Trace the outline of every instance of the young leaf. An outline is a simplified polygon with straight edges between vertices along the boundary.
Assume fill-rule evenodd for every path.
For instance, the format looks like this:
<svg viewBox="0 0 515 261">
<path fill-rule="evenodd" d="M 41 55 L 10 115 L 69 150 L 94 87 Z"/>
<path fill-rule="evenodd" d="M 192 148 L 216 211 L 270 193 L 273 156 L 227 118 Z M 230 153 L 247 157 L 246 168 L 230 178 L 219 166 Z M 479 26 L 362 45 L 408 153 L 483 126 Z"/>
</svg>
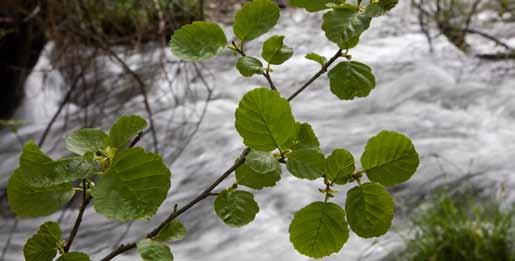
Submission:
<svg viewBox="0 0 515 261">
<path fill-rule="evenodd" d="M 258 88 L 248 92 L 241 100 L 235 114 L 236 121 L 235 124 L 238 132 L 244 141 L 245 145 L 255 150 L 262 151 L 271 151 L 286 143 L 290 138 L 294 136 L 296 132 L 295 128 L 296 124 L 292 114 L 290 106 L 287 100 L 283 98 L 275 91 L 269 90 L 265 88 Z"/>
<path fill-rule="evenodd" d="M 275 168 L 268 171 L 264 172 L 257 171 L 251 167 L 253 165 L 246 163 L 236 169 L 236 179 L 238 184 L 246 186 L 255 189 L 259 190 L 265 187 L 274 187 L 281 178 L 281 169 L 278 163 Z"/>
<path fill-rule="evenodd" d="M 326 64 L 327 60 L 327 58 L 318 54 L 314 53 L 310 53 L 306 55 L 305 58 L 316 62 L 323 66 Z"/>
<path fill-rule="evenodd" d="M 340 250 L 348 239 L 349 235 L 347 224 L 345 220 L 345 211 L 339 206 L 333 203 L 314 202 L 300 210 L 295 214 L 292 222 L 289 228 L 290 240 L 297 251 L 304 255 L 314 258 L 321 258 L 337 252 Z"/>
<path fill-rule="evenodd" d="M 214 203 L 215 212 L 223 221 L 225 223 L 230 226 L 239 227 L 243 226 L 253 221 L 256 215 L 259 211 L 258 203 L 257 205 L 252 194 L 248 192 L 244 191 L 224 190 L 217 197 Z"/>
<path fill-rule="evenodd" d="M 236 13 L 233 27 L 234 33 L 240 40 L 244 42 L 253 40 L 267 32 L 276 25 L 280 15 L 280 9 L 275 3 L 270 0 L 254 0 L 243 5 L 242 9 Z"/>
<path fill-rule="evenodd" d="M 11 209 L 17 216 L 24 217 L 31 217 L 46 216 L 55 212 L 64 206 L 72 197 L 74 193 L 72 183 L 65 183 L 57 185 L 41 187 L 36 187 L 34 186 L 24 178 L 24 173 L 19 167 L 9 179 L 7 189 L 8 201 Z"/>
<path fill-rule="evenodd" d="M 279 65 L 283 63 L 289 59 L 293 54 L 293 50 L 289 47 L 283 44 L 284 36 L 274 35 L 265 41 L 263 45 L 262 53 L 262 57 L 270 64 Z"/>
<path fill-rule="evenodd" d="M 183 239 L 186 234 L 186 230 L 183 224 L 179 221 L 173 220 L 165 225 L 165 227 L 159 231 L 159 233 L 155 236 L 154 240 L 163 242 L 166 241 L 177 241 Z"/>
<path fill-rule="evenodd" d="M 342 100 L 351 100 L 357 97 L 365 97 L 370 94 L 371 90 L 375 88 L 375 78 L 370 67 L 362 63 L 352 61 L 350 62 L 341 62 L 330 71 L 328 75 L 330 82 L 330 86 L 332 93 Z"/>
<path fill-rule="evenodd" d="M 80 252 L 70 252 L 62 255 L 56 260 L 59 261 L 90 261 L 90 259 L 88 255 Z"/>
<path fill-rule="evenodd" d="M 143 261 L 173 261 L 173 255 L 169 247 L 165 244 L 148 239 L 143 239 L 137 243 L 137 249 Z"/>
<path fill-rule="evenodd" d="M 47 222 L 41 225 L 37 233 L 27 240 L 23 249 L 23 253 L 26 261 L 52 261 L 57 253 L 58 245 L 61 238 L 61 232 L 59 226 L 56 222 Z"/>
<path fill-rule="evenodd" d="M 95 210 L 108 218 L 121 221 L 125 221 L 148 218 L 154 215 L 157 210 L 166 197 L 170 186 L 170 179 L 171 173 L 158 154 L 150 153 L 146 153 L 142 148 L 130 148 L 115 155 L 110 167 L 97 183 L 92 189 L 91 193 L 93 197 Z"/>
<path fill-rule="evenodd" d="M 330 3 L 337 3 L 340 1 L 336 0 L 289 0 L 290 5 L 297 7 L 304 8 L 308 11 L 311 12 L 316 12 L 321 10 L 328 9 L 327 4 Z"/>
<path fill-rule="evenodd" d="M 135 115 L 129 115 L 127 116 L 121 116 L 111 128 L 109 134 L 111 141 L 112 146 L 119 149 L 123 148 L 127 148 L 132 139 L 136 137 L 138 133 L 144 130 L 147 126 L 146 120 L 139 116 Z"/>
<path fill-rule="evenodd" d="M 414 146 L 409 138 L 401 133 L 389 131 L 383 131 L 369 140 L 361 157 L 361 164 L 369 179 L 374 182 L 378 182 L 386 186 L 392 186 L 406 181 L 415 173 L 419 163 L 419 156 Z"/>
<path fill-rule="evenodd" d="M 325 156 L 316 148 L 306 148 L 304 149 L 295 150 L 287 155 L 288 160 L 287 163 L 287 168 L 291 174 L 299 178 L 313 180 L 322 177 L 324 174 Z"/>
<path fill-rule="evenodd" d="M 392 9 L 398 4 L 398 0 L 379 0 L 371 2 L 366 8 L 365 11 L 365 15 L 369 16 L 370 17 L 376 17 L 384 15 L 387 12 Z"/>
<path fill-rule="evenodd" d="M 226 47 L 227 39 L 224 32 L 220 26 L 215 23 L 200 21 L 196 21 L 191 24 L 183 26 L 179 29 L 175 31 L 170 41 L 171 52 L 179 59 L 187 61 L 200 61 L 208 59 L 219 54 Z"/>
<path fill-rule="evenodd" d="M 257 172 L 266 173 L 272 171 L 274 171 L 280 169 L 280 166 L 277 160 L 271 153 L 267 152 L 255 151 L 253 150 L 249 152 L 250 153 L 246 156 L 245 163 L 245 164 L 251 168 L 253 170 Z"/>
<path fill-rule="evenodd" d="M 259 74 L 259 73 L 263 72 L 263 64 L 258 59 L 251 57 L 246 56 L 239 58 L 237 62 L 236 67 L 242 76 L 246 77 L 250 77 L 255 74 Z"/>
<path fill-rule="evenodd" d="M 386 233 L 391 225 L 394 213 L 394 203 L 392 197 L 380 183 L 366 183 L 360 186 L 357 186 L 348 191 L 347 195 L 346 204 L 347 220 L 352 230 L 361 237 L 366 238 L 377 237 Z"/>
<path fill-rule="evenodd" d="M 93 129 L 84 128 L 86 129 L 80 129 L 74 132 L 65 138 L 66 149 L 81 156 L 88 152 L 94 152 L 102 150 L 109 146 L 110 142 L 108 135 L 102 130 L 97 128 Z"/>
<path fill-rule="evenodd" d="M 351 178 L 355 170 L 355 164 L 353 156 L 351 153 L 344 149 L 335 149 L 329 157 L 327 158 L 325 168 L 325 172 L 328 179 L 338 184 L 342 185 L 348 183 Z"/>
<path fill-rule="evenodd" d="M 298 132 L 295 140 L 293 145 L 290 147 L 295 150 L 296 150 L 304 148 L 319 148 L 320 144 L 316 135 L 313 130 L 311 125 L 308 123 L 297 123 L 298 128 Z"/>
<path fill-rule="evenodd" d="M 361 34 L 366 30 L 367 30 L 370 24 L 371 18 L 361 13 L 360 14 L 354 6 L 344 5 L 341 7 L 335 8 L 335 9 L 326 13 L 323 17 L 323 23 L 322 28 L 325 32 L 327 38 L 338 45 L 342 49 L 349 49 L 355 47 L 359 41 Z"/>
</svg>

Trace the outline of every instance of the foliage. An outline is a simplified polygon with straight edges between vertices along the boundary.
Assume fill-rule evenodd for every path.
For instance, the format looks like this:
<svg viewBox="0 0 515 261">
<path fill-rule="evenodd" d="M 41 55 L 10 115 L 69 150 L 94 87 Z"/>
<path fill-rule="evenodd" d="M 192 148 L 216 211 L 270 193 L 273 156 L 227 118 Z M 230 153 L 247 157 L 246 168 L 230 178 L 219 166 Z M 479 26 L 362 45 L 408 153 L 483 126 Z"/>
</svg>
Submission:
<svg viewBox="0 0 515 261">
<path fill-rule="evenodd" d="M 369 26 L 372 19 L 392 8 L 395 4 L 390 0 L 380 0 L 372 2 L 383 10 L 371 12 L 367 7 L 335 1 L 291 1 L 294 5 L 312 11 L 326 10 L 322 27 L 328 39 L 340 48 L 330 60 L 312 52 L 305 57 L 320 64 L 321 68 L 308 82 L 288 98 L 283 97 L 272 79 L 272 66 L 280 65 L 292 57 L 294 51 L 284 43 L 285 36 L 273 35 L 264 42 L 261 55 L 266 65 L 258 58 L 247 56 L 244 43 L 254 40 L 271 30 L 279 20 L 280 10 L 272 0 L 254 0 L 245 4 L 236 14 L 233 28 L 236 39 L 229 46 L 222 27 L 212 22 L 194 22 L 176 31 L 170 41 L 171 52 L 180 59 L 190 61 L 202 61 L 217 55 L 227 48 L 240 56 L 235 66 L 243 76 L 261 75 L 265 77 L 271 88 L 259 87 L 249 91 L 242 97 L 235 112 L 235 128 L 247 147 L 233 165 L 195 199 L 174 211 L 152 231 L 139 241 L 120 246 L 101 260 L 109 260 L 123 252 L 136 248 L 144 260 L 174 260 L 167 242 L 184 238 L 186 229 L 176 218 L 202 200 L 215 195 L 214 212 L 228 226 L 241 227 L 253 221 L 260 210 L 252 192 L 244 188 L 261 189 L 275 186 L 281 178 L 281 164 L 284 164 L 293 177 L 319 182 L 325 187 L 320 190 L 324 200 L 314 202 L 295 213 L 289 229 L 291 243 L 300 253 L 310 257 L 319 258 L 339 252 L 348 239 L 350 230 L 365 238 L 381 236 L 388 231 L 394 214 L 394 201 L 384 186 L 391 186 L 407 181 L 415 172 L 419 164 L 418 154 L 408 136 L 392 131 L 383 131 L 369 140 L 361 157 L 362 170 L 357 168 L 352 153 L 342 148 L 335 148 L 328 157 L 321 151 L 319 139 L 310 124 L 296 121 L 289 102 L 329 70 L 330 89 L 339 99 L 348 100 L 367 96 L 375 87 L 375 77 L 370 66 L 352 60 L 349 49 L 357 45 L 362 34 Z M 75 191 L 81 191 L 83 200 L 80 211 L 69 239 L 63 242 L 59 235 L 48 247 L 48 255 L 54 257 L 57 248 L 61 260 L 82 259 L 82 254 L 71 255 L 68 251 L 78 230 L 84 210 L 91 199 L 96 211 L 108 218 L 120 221 L 130 221 L 152 217 L 165 199 L 170 186 L 170 172 L 159 155 L 134 147 L 147 125 L 139 116 L 122 116 L 107 133 L 100 129 L 79 129 L 65 139 L 66 147 L 78 156 L 57 160 L 47 157 L 32 141 L 26 144 L 18 168 L 9 181 L 8 192 L 10 207 L 20 216 L 44 216 L 55 212 L 71 199 Z M 334 186 L 352 184 L 353 188 L 348 193 L 347 202 L 330 202 L 336 192 Z M 214 194 L 214 189 L 234 172 L 237 179 L 233 185 Z M 331 68 L 338 59 L 346 60 Z M 371 182 L 362 183 L 366 175 Z M 32 256 L 28 261 L 38 260 Z M 121 1 L 129 5 L 132 1 Z"/>
<path fill-rule="evenodd" d="M 467 194 L 462 198 L 452 198 L 444 192 L 436 193 L 429 207 L 421 208 L 412 219 L 415 226 L 414 237 L 408 241 L 405 249 L 395 255 L 397 260 L 468 260 L 473 261 L 488 260 L 511 261 L 515 259 L 515 229 L 514 225 L 515 207 L 511 205 L 511 209 L 502 209 L 499 203 L 491 199 L 477 200 L 477 195 Z"/>
</svg>

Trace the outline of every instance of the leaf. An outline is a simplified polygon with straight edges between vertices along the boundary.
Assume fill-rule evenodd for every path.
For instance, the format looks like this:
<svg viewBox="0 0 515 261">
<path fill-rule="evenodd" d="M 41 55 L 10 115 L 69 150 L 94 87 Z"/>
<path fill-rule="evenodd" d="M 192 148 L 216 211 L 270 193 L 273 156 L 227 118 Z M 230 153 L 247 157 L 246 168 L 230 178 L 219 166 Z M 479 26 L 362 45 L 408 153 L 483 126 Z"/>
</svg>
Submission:
<svg viewBox="0 0 515 261">
<path fill-rule="evenodd" d="M 338 184 L 342 185 L 348 183 L 352 179 L 352 175 L 355 170 L 355 164 L 353 156 L 351 153 L 344 149 L 335 149 L 329 157 L 327 158 L 325 168 L 325 172 L 328 179 Z"/>
<path fill-rule="evenodd" d="M 148 239 L 144 239 L 137 243 L 137 249 L 140 255 L 144 261 L 172 261 L 174 259 L 169 247 L 165 244 Z"/>
<path fill-rule="evenodd" d="M 340 1 L 336 0 L 289 0 L 290 5 L 294 6 L 295 7 L 305 8 L 307 11 L 311 12 L 315 12 L 319 11 L 330 8 L 326 6 L 329 3 L 337 3 Z"/>
<path fill-rule="evenodd" d="M 293 50 L 289 47 L 283 44 L 284 36 L 274 35 L 265 41 L 263 45 L 262 52 L 262 56 L 269 64 L 279 65 L 283 63 L 289 59 L 293 54 Z"/>
<path fill-rule="evenodd" d="M 36 234 L 27 240 L 23 249 L 23 253 L 26 261 L 52 261 L 55 256 L 56 256 L 59 242 L 61 238 L 61 232 L 59 226 L 56 222 L 47 222 L 40 226 L 40 227 Z"/>
<path fill-rule="evenodd" d="M 177 221 L 173 220 L 173 221 L 168 222 L 159 232 L 153 239 L 159 241 L 177 241 L 183 239 L 186 234 L 186 229 L 183 224 L 179 221 Z"/>
<path fill-rule="evenodd" d="M 96 169 L 96 164 L 81 157 L 68 158 L 55 161 L 43 153 L 37 145 L 32 141 L 30 141 L 25 144 L 21 157 L 20 155 L 20 166 L 17 170 L 22 173 L 19 177 L 24 179 L 24 183 L 33 187 L 45 187 L 57 185 L 73 181 L 91 176 Z"/>
<path fill-rule="evenodd" d="M 361 164 L 369 179 L 374 182 L 378 182 L 386 186 L 392 186 L 406 181 L 415 173 L 419 163 L 419 156 L 414 146 L 409 138 L 401 133 L 390 131 L 383 131 L 369 140 L 361 157 Z"/>
<path fill-rule="evenodd" d="M 80 129 L 74 132 L 65 138 L 66 149 L 81 156 L 88 152 L 95 152 L 100 151 L 106 148 L 110 143 L 109 136 L 102 130 L 97 128 L 91 129 L 86 128 L 84 129 Z"/>
<path fill-rule="evenodd" d="M 276 25 L 280 15 L 280 9 L 275 3 L 270 0 L 254 0 L 243 5 L 242 9 L 236 13 L 233 27 L 234 33 L 240 40 L 244 42 L 253 40 L 267 32 Z"/>
<path fill-rule="evenodd" d="M 215 23 L 200 21 L 196 21 L 191 24 L 182 26 L 181 28 L 175 31 L 170 41 L 171 52 L 179 59 L 187 61 L 200 61 L 205 60 L 217 55 L 225 49 L 227 43 L 227 39 L 224 32 L 220 26 Z"/>
<path fill-rule="evenodd" d="M 245 163 L 245 164 L 251 168 L 253 170 L 257 172 L 266 173 L 272 171 L 274 171 L 280 169 L 280 166 L 277 160 L 271 153 L 267 152 L 255 151 L 253 150 L 249 152 L 250 153 L 246 156 Z"/>
<path fill-rule="evenodd" d="M 352 61 L 350 62 L 341 62 L 330 71 L 328 75 L 330 82 L 330 86 L 332 93 L 342 100 L 351 100 L 357 97 L 365 97 L 370 94 L 371 90 L 375 88 L 375 78 L 370 67 L 362 63 Z"/>
<path fill-rule="evenodd" d="M 157 210 L 166 197 L 170 186 L 170 179 L 171 173 L 158 154 L 150 153 L 146 153 L 142 148 L 129 148 L 127 150 L 117 153 L 107 171 L 92 189 L 91 193 L 93 197 L 95 210 L 108 218 L 121 221 L 125 221 L 148 218 L 154 215 Z"/>
<path fill-rule="evenodd" d="M 281 177 L 281 168 L 278 162 L 271 154 L 272 153 L 264 152 L 251 151 L 247 156 L 244 164 L 236 169 L 236 179 L 238 184 L 246 186 L 255 189 L 262 189 L 265 187 L 274 187 Z"/>
<path fill-rule="evenodd" d="M 59 261 L 90 261 L 90 259 L 88 255 L 80 252 L 70 252 L 62 255 L 56 260 Z"/>
<path fill-rule="evenodd" d="M 303 149 L 295 150 L 287 155 L 288 160 L 287 163 L 287 168 L 291 174 L 299 178 L 313 180 L 322 177 L 324 174 L 325 157 L 318 149 L 314 148 L 307 148 Z"/>
<path fill-rule="evenodd" d="M 314 53 L 310 53 L 306 55 L 305 58 L 316 62 L 323 66 L 327 63 L 327 58 L 318 54 Z"/>
<path fill-rule="evenodd" d="M 237 62 L 236 67 L 242 76 L 247 77 L 249 77 L 255 74 L 258 74 L 263 72 L 263 64 L 258 59 L 251 57 L 245 56 L 240 58 L 239 58 Z"/>
<path fill-rule="evenodd" d="M 340 207 L 334 203 L 314 202 L 298 211 L 294 216 L 293 220 L 289 228 L 290 240 L 297 251 L 304 255 L 314 258 L 320 258 L 338 252 L 343 246 L 348 239 L 349 235 L 347 224 L 345 220 L 345 211 Z"/>
<path fill-rule="evenodd" d="M 24 172 L 18 168 L 10 178 L 8 183 L 7 190 L 8 199 L 10 208 L 17 216 L 24 217 L 31 217 L 46 216 L 55 212 L 64 206 L 72 197 L 74 193 L 72 183 L 66 183 L 58 185 L 42 187 L 35 187 L 24 178 Z"/>
<path fill-rule="evenodd" d="M 387 12 L 392 9 L 398 4 L 398 0 L 377 0 L 379 1 L 374 1 L 369 4 L 366 8 L 365 11 L 365 15 L 369 16 L 370 17 L 376 17 L 384 15 Z"/>
<path fill-rule="evenodd" d="M 225 224 L 235 227 L 240 227 L 245 225 L 253 221 L 256 215 L 259 211 L 259 206 L 255 201 L 253 196 L 250 192 L 235 190 L 223 190 L 217 197 L 214 203 L 215 213 L 221 218 Z"/>
<path fill-rule="evenodd" d="M 353 6 L 344 5 L 326 13 L 323 17 L 323 23 L 322 28 L 325 32 L 327 38 L 338 45 L 342 49 L 349 49 L 355 47 L 359 41 L 361 34 L 366 30 L 367 30 L 370 24 L 371 18 L 357 11 L 357 9 Z"/>
<path fill-rule="evenodd" d="M 380 183 L 366 183 L 360 186 L 357 186 L 348 191 L 347 195 L 346 204 L 347 219 L 352 230 L 361 237 L 368 238 L 381 236 L 387 232 L 391 225 L 394 213 L 394 203 L 392 197 Z"/>
<path fill-rule="evenodd" d="M 141 132 L 148 126 L 146 120 L 139 116 L 135 115 L 129 115 L 127 116 L 121 116 L 111 128 L 109 134 L 111 141 L 112 146 L 119 149 L 123 148 L 127 148 L 130 142 Z"/>
<path fill-rule="evenodd" d="M 301 149 L 304 148 L 319 148 L 320 144 L 317 137 L 309 123 L 297 123 L 298 129 L 298 133 L 295 141 L 291 148 L 295 150 Z"/>
<path fill-rule="evenodd" d="M 292 114 L 290 106 L 287 100 L 283 98 L 275 91 L 269 90 L 265 88 L 258 88 L 248 92 L 241 100 L 235 114 L 236 121 L 235 125 L 238 132 L 243 139 L 245 144 L 252 149 L 260 151 L 271 151 L 286 143 L 289 139 L 295 135 L 296 131 L 296 124 Z"/>
</svg>

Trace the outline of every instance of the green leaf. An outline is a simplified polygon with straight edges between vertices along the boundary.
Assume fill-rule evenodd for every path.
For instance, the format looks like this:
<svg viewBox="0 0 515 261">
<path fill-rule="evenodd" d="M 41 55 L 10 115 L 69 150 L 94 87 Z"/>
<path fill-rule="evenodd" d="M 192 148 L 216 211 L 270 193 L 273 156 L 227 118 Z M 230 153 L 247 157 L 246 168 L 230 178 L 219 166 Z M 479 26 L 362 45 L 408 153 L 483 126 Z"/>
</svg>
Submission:
<svg viewBox="0 0 515 261">
<path fill-rule="evenodd" d="M 289 228 L 290 240 L 297 251 L 304 255 L 314 258 L 319 258 L 327 256 L 340 250 L 348 239 L 349 235 L 347 224 L 345 220 L 345 211 L 340 207 L 334 203 L 314 202 L 300 210 L 295 214 L 292 222 Z"/>
<path fill-rule="evenodd" d="M 253 150 L 249 152 L 249 153 L 246 157 L 245 164 L 255 171 L 263 173 L 268 173 L 266 172 L 274 171 L 280 169 L 280 165 L 279 165 L 278 161 L 271 153 L 267 152 L 255 151 Z"/>
<path fill-rule="evenodd" d="M 278 92 L 262 88 L 258 88 L 248 92 L 241 100 L 235 114 L 236 121 L 235 125 L 238 132 L 244 141 L 245 145 L 255 150 L 262 151 L 271 151 L 279 147 L 287 142 L 292 137 L 296 134 L 296 124 L 292 114 L 290 106 L 287 100 L 281 97 Z"/>
<path fill-rule="evenodd" d="M 295 138 L 288 147 L 289 148 L 296 150 L 304 148 L 319 148 L 320 144 L 317 137 L 309 123 L 297 123 L 297 134 Z"/>
<path fill-rule="evenodd" d="M 276 25 L 280 15 L 280 9 L 275 3 L 270 0 L 254 0 L 243 5 L 242 9 L 236 13 L 233 27 L 234 33 L 240 40 L 244 42 L 253 40 L 267 32 Z"/>
<path fill-rule="evenodd" d="M 183 239 L 186 234 L 186 229 L 183 224 L 179 221 L 177 221 L 173 220 L 173 221 L 167 223 L 159 232 L 153 239 L 159 241 L 177 241 Z"/>
<path fill-rule="evenodd" d="M 328 75 L 330 82 L 330 86 L 332 93 L 342 100 L 351 100 L 357 97 L 365 97 L 370 94 L 371 90 L 375 88 L 375 78 L 370 67 L 362 63 L 352 61 L 350 62 L 341 62 L 330 71 Z"/>
<path fill-rule="evenodd" d="M 306 55 L 305 58 L 316 62 L 323 66 L 327 63 L 327 58 L 318 54 L 314 53 L 310 53 Z"/>
<path fill-rule="evenodd" d="M 259 211 L 259 206 L 255 201 L 253 196 L 250 192 L 235 190 L 223 190 L 217 197 L 214 203 L 215 213 L 221 218 L 225 224 L 235 227 L 240 227 L 245 225 L 253 221 L 256 215 Z"/>
<path fill-rule="evenodd" d="M 370 24 L 371 18 L 363 14 L 358 12 L 356 8 L 345 5 L 335 9 L 326 13 L 323 17 L 323 23 L 322 28 L 325 32 L 327 38 L 338 45 L 342 49 L 349 49 L 355 47 L 359 41 L 361 34 L 366 30 L 367 30 Z"/>
<path fill-rule="evenodd" d="M 11 210 L 18 216 L 23 217 L 31 217 L 46 216 L 55 212 L 64 206 L 72 197 L 74 193 L 71 183 L 42 187 L 36 187 L 26 180 L 23 170 L 18 168 L 10 178 L 8 183 L 7 190 L 8 199 Z"/>
<path fill-rule="evenodd" d="M 64 254 L 57 259 L 57 261 L 90 261 L 90 259 L 88 255 L 80 252 L 70 252 Z"/>
<path fill-rule="evenodd" d="M 47 222 L 41 225 L 37 233 L 27 240 L 23 249 L 23 253 L 26 261 L 52 261 L 55 256 L 56 256 L 58 247 L 61 237 L 61 232 L 59 226 L 56 222 Z"/>
<path fill-rule="evenodd" d="M 88 177 L 92 175 L 96 169 L 95 163 L 81 157 L 68 158 L 55 161 L 43 153 L 37 145 L 32 141 L 30 141 L 25 144 L 20 160 L 20 166 L 18 170 L 25 183 L 33 187 L 44 187 L 58 185 L 69 182 Z"/>
<path fill-rule="evenodd" d="M 259 73 L 263 72 L 263 64 L 258 59 L 251 57 L 246 56 L 239 58 L 237 62 L 236 67 L 242 76 L 247 77 L 249 77 L 255 74 L 259 74 Z"/>
<path fill-rule="evenodd" d="M 158 154 L 150 153 L 146 153 L 142 148 L 129 148 L 127 150 L 117 153 L 107 171 L 92 189 L 91 193 L 93 197 L 95 210 L 108 218 L 121 221 L 125 221 L 148 218 L 154 215 L 157 210 L 166 197 L 170 186 L 170 179 L 171 173 Z"/>
<path fill-rule="evenodd" d="M 365 15 L 369 16 L 370 17 L 376 17 L 384 15 L 387 12 L 392 9 L 398 4 L 398 0 L 379 0 L 371 2 L 366 8 L 365 11 Z"/>
<path fill-rule="evenodd" d="M 386 186 L 390 186 L 405 182 L 415 173 L 419 163 L 419 156 L 414 146 L 409 138 L 401 133 L 390 131 L 383 131 L 369 140 L 361 157 L 361 164 L 369 179 L 374 182 L 378 182 Z"/>
<path fill-rule="evenodd" d="M 324 175 L 325 159 L 324 155 L 318 149 L 314 148 L 305 148 L 303 149 L 295 150 L 287 155 L 288 160 L 287 163 L 287 168 L 291 174 L 299 178 L 313 180 L 321 177 Z"/>
<path fill-rule="evenodd" d="M 170 41 L 170 46 L 173 54 L 179 59 L 187 61 L 200 61 L 208 59 L 219 54 L 226 47 L 227 39 L 224 32 L 220 26 L 215 23 L 200 21 L 196 21 L 191 24 L 183 26 L 179 29 L 175 31 Z"/>
<path fill-rule="evenodd" d="M 270 187 L 275 186 L 281 177 L 281 168 L 278 162 L 271 153 L 267 152 L 251 151 L 247 156 L 244 164 L 236 169 L 236 175 L 237 183 L 254 189 L 262 189 L 265 187 Z"/>
<path fill-rule="evenodd" d="M 366 183 L 360 186 L 357 186 L 348 191 L 347 195 L 346 204 L 347 220 L 352 230 L 361 237 L 366 238 L 377 237 L 386 233 L 391 225 L 394 213 L 394 203 L 392 197 L 380 183 Z"/>
<path fill-rule="evenodd" d="M 147 127 L 147 122 L 142 117 L 135 115 L 130 115 L 128 116 L 121 116 L 111 128 L 109 134 L 111 141 L 112 146 L 119 149 L 122 148 L 127 148 L 131 141 L 141 132 Z"/>
<path fill-rule="evenodd" d="M 327 4 L 330 3 L 337 3 L 340 1 L 336 0 L 289 0 L 290 5 L 297 7 L 304 8 L 308 11 L 311 12 L 316 12 L 321 10 L 328 9 Z"/>
<path fill-rule="evenodd" d="M 88 152 L 93 152 L 100 151 L 106 148 L 110 143 L 109 136 L 102 130 L 97 128 L 91 129 L 86 128 L 84 129 L 80 129 L 74 132 L 65 138 L 66 149 L 70 151 L 79 155 L 83 155 Z"/>
<path fill-rule="evenodd" d="M 289 47 L 283 44 L 284 36 L 274 35 L 265 41 L 263 45 L 262 52 L 262 56 L 269 64 L 279 65 L 283 63 L 289 59 L 293 54 L 293 50 Z"/>
<path fill-rule="evenodd" d="M 325 168 L 325 172 L 328 179 L 338 184 L 342 185 L 348 183 L 352 179 L 352 175 L 355 170 L 355 164 L 353 156 L 351 153 L 344 149 L 335 149 L 329 157 L 327 158 Z"/>
<path fill-rule="evenodd" d="M 144 261 L 172 261 L 174 259 L 169 247 L 165 244 L 148 239 L 144 239 L 137 243 L 137 249 L 140 255 Z"/>
</svg>

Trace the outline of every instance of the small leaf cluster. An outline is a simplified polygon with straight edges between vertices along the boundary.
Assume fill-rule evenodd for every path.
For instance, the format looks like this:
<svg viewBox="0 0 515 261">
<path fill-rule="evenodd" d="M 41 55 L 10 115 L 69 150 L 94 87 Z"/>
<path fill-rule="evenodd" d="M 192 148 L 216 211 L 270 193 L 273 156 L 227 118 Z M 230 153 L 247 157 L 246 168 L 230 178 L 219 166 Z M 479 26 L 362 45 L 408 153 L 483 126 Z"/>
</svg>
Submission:
<svg viewBox="0 0 515 261">
<path fill-rule="evenodd" d="M 252 193 L 240 187 L 258 190 L 275 186 L 281 179 L 282 163 L 293 177 L 314 181 L 321 181 L 323 200 L 311 203 L 295 213 L 289 229 L 291 243 L 300 253 L 313 258 L 319 258 L 339 252 L 349 237 L 349 228 L 360 237 L 368 238 L 381 236 L 387 232 L 394 216 L 394 200 L 385 187 L 406 182 L 415 172 L 419 164 L 419 157 L 412 142 L 406 135 L 392 131 L 383 131 L 368 140 L 360 159 L 361 169 L 357 167 L 353 154 L 343 148 L 335 148 L 328 156 L 322 152 L 318 138 L 309 123 L 296 121 L 289 102 L 294 96 L 284 99 L 271 78 L 274 66 L 282 65 L 293 55 L 294 50 L 285 44 L 285 35 L 272 35 L 262 43 L 261 58 L 248 55 L 245 50 L 245 44 L 258 38 L 272 29 L 278 21 L 281 12 L 272 0 L 254 0 L 247 3 L 236 13 L 233 28 L 235 39 L 229 43 L 221 40 L 227 38 L 221 27 L 211 22 L 198 22 L 182 27 L 171 38 L 171 49 L 175 56 L 183 60 L 198 61 L 198 57 L 205 59 L 218 55 L 226 47 L 239 57 L 234 65 L 243 77 L 263 75 L 267 80 L 271 88 L 259 87 L 246 93 L 241 99 L 235 112 L 235 127 L 249 151 L 245 156 L 245 162 L 235 170 L 236 181 L 233 185 L 217 194 L 214 204 L 215 213 L 229 226 L 238 227 L 251 223 L 259 211 L 259 206 Z M 305 9 L 309 12 L 325 11 L 321 28 L 329 41 L 337 45 L 340 50 L 331 60 L 314 52 L 306 54 L 305 58 L 318 63 L 322 66 L 321 73 L 328 71 L 329 89 L 340 100 L 349 100 L 368 96 L 376 86 L 376 80 L 371 67 L 361 62 L 353 60 L 349 50 L 358 44 L 363 33 L 368 29 L 373 18 L 384 14 L 397 5 L 397 0 L 373 0 L 366 6 L 361 6 L 361 0 L 356 5 L 337 0 L 289 0 L 291 5 Z M 341 204 L 330 202 L 337 192 L 335 186 L 354 184 L 347 193 L 346 202 Z M 197 33 L 209 28 L 215 28 L 206 36 Z M 344 59 L 331 68 L 329 66 L 338 59 Z"/>
<path fill-rule="evenodd" d="M 147 122 L 139 116 L 121 116 L 107 133 L 100 129 L 91 128 L 79 129 L 65 138 L 66 149 L 76 155 L 56 160 L 49 157 L 31 140 L 25 144 L 20 159 L 20 165 L 9 179 L 7 190 L 9 205 L 18 217 L 37 217 L 49 215 L 59 210 L 70 201 L 77 191 L 84 195 L 84 202 L 92 201 L 96 211 L 109 219 L 120 221 L 147 219 L 153 216 L 166 197 L 170 186 L 171 173 L 159 155 L 146 151 L 142 148 L 133 147 L 131 143 L 138 137 L 147 126 Z M 24 250 L 26 260 L 46 261 L 54 258 L 58 249 L 61 255 L 58 260 L 90 260 L 83 254 L 67 253 L 64 249 L 59 226 L 54 222 L 43 224 L 37 234 L 27 241 Z M 158 238 L 163 239 L 168 238 L 161 233 Z"/>
</svg>

